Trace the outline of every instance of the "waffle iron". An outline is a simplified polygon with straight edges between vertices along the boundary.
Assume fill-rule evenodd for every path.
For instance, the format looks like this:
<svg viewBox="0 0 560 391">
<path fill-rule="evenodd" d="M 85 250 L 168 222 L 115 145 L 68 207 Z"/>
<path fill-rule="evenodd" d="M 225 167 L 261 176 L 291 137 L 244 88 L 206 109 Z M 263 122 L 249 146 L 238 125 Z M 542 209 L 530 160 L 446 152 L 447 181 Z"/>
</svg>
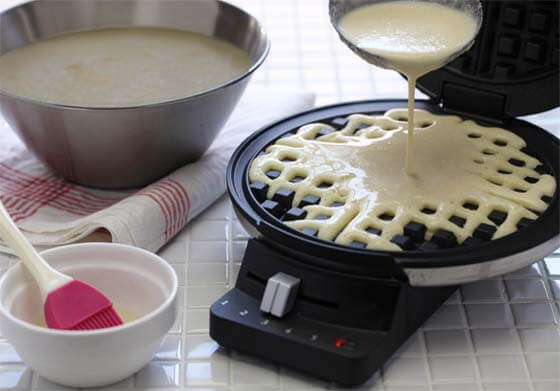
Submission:
<svg viewBox="0 0 560 391">
<path fill-rule="evenodd" d="M 467 246 L 423 251 L 415 249 L 400 252 L 378 251 L 336 244 L 295 230 L 282 223 L 287 208 L 268 209 L 263 193 L 249 183 L 248 172 L 252 160 L 270 144 L 308 123 L 321 122 L 340 130 L 349 115 L 356 113 L 379 115 L 392 108 L 406 107 L 406 100 L 373 100 L 333 105 L 302 113 L 268 126 L 249 137 L 233 154 L 227 172 L 227 187 L 236 213 L 245 229 L 251 235 L 235 287 L 213 304 L 210 313 L 210 335 L 221 345 L 343 385 L 353 386 L 364 383 L 456 289 L 459 284 L 501 275 L 532 264 L 560 247 L 559 210 L 558 191 L 546 201 L 549 208 L 535 221 L 521 221 L 515 233 L 499 239 Z M 524 151 L 543 162 L 535 171 L 552 175 L 560 185 L 560 144 L 558 139 L 543 129 L 515 117 L 540 112 L 559 106 L 559 69 L 558 2 L 536 1 L 483 2 L 485 18 L 477 43 L 466 53 L 447 66 L 420 79 L 418 87 L 432 99 L 416 101 L 416 107 L 437 114 L 455 114 L 476 120 L 481 125 L 503 127 L 523 138 L 528 143 Z"/>
</svg>

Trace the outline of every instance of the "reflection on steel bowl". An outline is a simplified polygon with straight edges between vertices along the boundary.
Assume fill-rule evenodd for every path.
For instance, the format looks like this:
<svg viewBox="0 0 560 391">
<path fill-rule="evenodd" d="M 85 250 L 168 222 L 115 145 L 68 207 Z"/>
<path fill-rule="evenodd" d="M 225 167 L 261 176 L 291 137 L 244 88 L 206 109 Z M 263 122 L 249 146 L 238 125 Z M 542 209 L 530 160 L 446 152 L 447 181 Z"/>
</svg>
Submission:
<svg viewBox="0 0 560 391">
<path fill-rule="evenodd" d="M 202 156 L 217 135 L 241 96 L 253 72 L 262 64 L 269 50 L 269 42 L 265 33 L 256 19 L 236 7 L 217 0 L 162 1 L 142 0 L 91 0 L 87 2 L 37 0 L 17 7 L 0 14 L 0 56 L 38 41 L 72 32 L 131 27 L 164 28 L 198 33 L 224 41 L 246 52 L 250 58 L 247 68 L 241 75 L 211 88 L 177 98 L 176 94 L 168 100 L 131 105 L 100 104 L 99 99 L 93 105 L 63 101 L 38 99 L 0 86 L 0 108 L 7 121 L 32 152 L 52 169 L 67 179 L 83 185 L 104 188 L 125 188 L 138 187 L 149 183 L 177 168 Z"/>
</svg>

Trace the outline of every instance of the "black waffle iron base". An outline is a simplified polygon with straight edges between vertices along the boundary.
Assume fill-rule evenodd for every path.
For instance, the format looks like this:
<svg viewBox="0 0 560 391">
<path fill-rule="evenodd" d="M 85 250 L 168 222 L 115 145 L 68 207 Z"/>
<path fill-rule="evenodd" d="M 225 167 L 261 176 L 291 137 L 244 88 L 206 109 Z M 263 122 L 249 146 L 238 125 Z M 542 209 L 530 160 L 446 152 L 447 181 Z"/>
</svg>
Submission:
<svg viewBox="0 0 560 391">
<path fill-rule="evenodd" d="M 453 293 L 458 283 L 501 274 L 527 265 L 554 251 L 559 245 L 558 192 L 551 198 L 549 208 L 535 221 L 504 238 L 471 246 L 444 250 L 388 252 L 355 248 L 321 240 L 294 230 L 285 225 L 276 217 L 266 212 L 249 186 L 248 172 L 252 159 L 274 141 L 308 123 L 323 122 L 334 126 L 352 113 L 381 114 L 391 108 L 406 107 L 406 100 L 347 103 L 318 109 L 292 117 L 272 125 L 251 136 L 236 150 L 228 168 L 228 191 L 240 221 L 253 238 L 249 242 L 235 288 L 222 297 L 211 307 L 210 334 L 221 345 L 243 352 L 344 385 L 357 385 L 366 381 L 419 326 Z M 540 170 L 555 176 L 558 182 L 559 140 L 542 129 L 523 121 L 513 119 L 499 125 L 526 139 L 528 153 L 538 158 L 543 164 Z M 442 112 L 437 104 L 419 101 L 417 107 L 437 114 Z M 281 316 L 274 316 L 260 308 L 278 305 Z M 263 297 L 270 288 L 273 294 L 263 304 Z M 289 280 L 275 279 L 277 273 L 284 273 Z"/>
<path fill-rule="evenodd" d="M 235 289 L 231 290 L 211 307 L 211 336 L 221 345 L 243 352 L 344 385 L 358 385 L 366 381 L 417 328 L 452 294 L 456 287 L 415 288 L 401 280 L 392 278 L 376 278 L 342 273 L 311 267 L 289 255 L 281 253 L 259 240 L 251 240 L 248 245 Z M 294 309 L 280 319 L 259 311 L 267 279 L 281 272 L 301 279 L 301 291 L 297 297 Z"/>
</svg>

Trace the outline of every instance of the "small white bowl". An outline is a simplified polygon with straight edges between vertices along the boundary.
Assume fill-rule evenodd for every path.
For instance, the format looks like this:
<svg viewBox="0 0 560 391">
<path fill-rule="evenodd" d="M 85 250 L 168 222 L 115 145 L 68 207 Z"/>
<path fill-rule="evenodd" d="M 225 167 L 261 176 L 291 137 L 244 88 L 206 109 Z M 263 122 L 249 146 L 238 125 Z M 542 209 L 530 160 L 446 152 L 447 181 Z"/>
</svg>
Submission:
<svg viewBox="0 0 560 391">
<path fill-rule="evenodd" d="M 175 302 L 179 283 L 175 272 L 163 259 L 149 252 L 130 246 L 102 243 L 87 243 L 55 248 L 42 253 L 43 257 L 56 268 L 97 288 L 113 301 L 116 307 L 138 314 L 140 318 L 118 327 L 84 332 L 52 330 L 35 325 L 42 320 L 43 311 L 38 288 L 23 264 L 18 264 L 7 271 L 0 281 L 0 328 L 5 336 L 29 367 L 50 381 L 72 387 L 98 387 L 115 383 L 135 373 L 150 361 L 159 348 L 164 337 L 175 321 Z"/>
</svg>

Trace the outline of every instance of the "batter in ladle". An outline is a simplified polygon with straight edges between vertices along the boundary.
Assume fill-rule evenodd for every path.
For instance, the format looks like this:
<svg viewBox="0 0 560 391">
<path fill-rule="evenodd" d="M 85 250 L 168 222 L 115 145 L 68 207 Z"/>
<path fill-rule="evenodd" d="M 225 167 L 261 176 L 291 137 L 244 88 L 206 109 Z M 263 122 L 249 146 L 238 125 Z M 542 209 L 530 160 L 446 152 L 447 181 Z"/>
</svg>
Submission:
<svg viewBox="0 0 560 391">
<path fill-rule="evenodd" d="M 414 92 L 417 79 L 427 73 L 444 65 L 473 41 L 477 31 L 477 21 L 467 13 L 434 3 L 410 1 L 395 1 L 369 5 L 355 9 L 344 16 L 340 22 L 340 30 L 346 39 L 362 50 L 378 57 L 383 65 L 407 75 L 409 86 L 408 119 L 408 133 L 406 170 L 409 175 L 414 175 L 413 148 L 414 122 Z"/>
</svg>

